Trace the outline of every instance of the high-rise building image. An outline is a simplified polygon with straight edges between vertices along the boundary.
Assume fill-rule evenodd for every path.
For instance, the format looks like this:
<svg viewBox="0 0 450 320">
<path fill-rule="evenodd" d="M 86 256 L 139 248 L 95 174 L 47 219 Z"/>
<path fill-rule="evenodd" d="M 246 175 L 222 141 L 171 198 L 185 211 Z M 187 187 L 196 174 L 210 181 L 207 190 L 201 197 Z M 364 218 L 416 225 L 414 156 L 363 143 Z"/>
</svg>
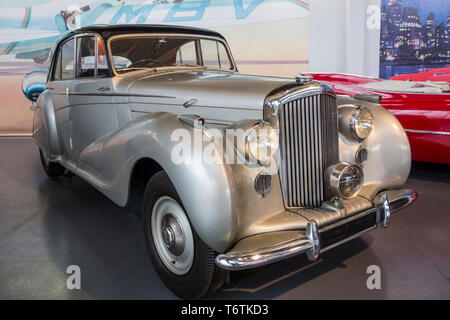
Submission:
<svg viewBox="0 0 450 320">
<path fill-rule="evenodd" d="M 447 56 L 450 56 L 450 12 L 449 12 L 447 17 L 446 34 L 447 51 Z"/>
<path fill-rule="evenodd" d="M 431 12 L 427 18 L 427 22 L 423 29 L 423 47 L 425 48 L 424 52 L 426 56 L 430 55 L 435 46 L 435 16 L 434 12 Z"/>
<path fill-rule="evenodd" d="M 400 74 L 411 73 L 442 67 L 450 67 L 450 1 L 446 0 L 382 0 L 381 5 L 380 62 L 380 77 L 385 78 Z"/>
</svg>

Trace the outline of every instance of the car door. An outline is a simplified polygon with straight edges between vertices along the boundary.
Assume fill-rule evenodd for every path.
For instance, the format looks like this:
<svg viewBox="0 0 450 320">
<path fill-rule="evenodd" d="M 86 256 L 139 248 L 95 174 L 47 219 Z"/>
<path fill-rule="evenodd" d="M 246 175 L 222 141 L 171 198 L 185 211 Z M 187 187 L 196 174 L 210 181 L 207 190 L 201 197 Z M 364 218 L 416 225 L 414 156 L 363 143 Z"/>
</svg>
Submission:
<svg viewBox="0 0 450 320">
<path fill-rule="evenodd" d="M 57 124 L 59 137 L 64 147 L 63 156 L 69 163 L 73 164 L 74 155 L 72 146 L 71 133 L 69 91 L 75 76 L 75 41 L 73 37 L 66 40 L 60 44 L 55 52 L 55 58 L 51 72 L 50 79 L 46 87 L 51 93 L 55 110 Z"/>
<path fill-rule="evenodd" d="M 99 175 L 101 171 L 101 146 L 103 141 L 112 133 L 118 129 L 117 115 L 115 110 L 113 96 L 114 87 L 112 79 L 110 75 L 103 43 L 98 35 L 86 34 L 76 36 L 76 69 L 75 80 L 72 82 L 69 95 L 70 103 L 70 116 L 72 128 L 72 141 L 76 159 L 79 168 L 83 170 L 87 170 L 96 175 Z"/>
</svg>

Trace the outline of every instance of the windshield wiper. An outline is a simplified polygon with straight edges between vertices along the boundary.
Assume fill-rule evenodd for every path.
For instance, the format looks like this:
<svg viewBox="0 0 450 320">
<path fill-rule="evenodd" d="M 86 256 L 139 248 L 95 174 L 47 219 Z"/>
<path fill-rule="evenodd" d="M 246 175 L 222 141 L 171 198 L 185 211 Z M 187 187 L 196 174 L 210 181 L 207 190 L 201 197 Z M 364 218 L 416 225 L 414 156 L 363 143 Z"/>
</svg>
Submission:
<svg viewBox="0 0 450 320">
<path fill-rule="evenodd" d="M 126 72 L 136 70 L 144 70 L 149 68 L 143 67 L 129 67 L 125 68 L 117 69 L 118 72 Z"/>
<path fill-rule="evenodd" d="M 176 64 L 171 64 L 171 66 L 180 66 L 195 67 L 205 67 L 200 65 L 195 64 L 191 64 L 179 63 L 174 63 Z"/>
</svg>

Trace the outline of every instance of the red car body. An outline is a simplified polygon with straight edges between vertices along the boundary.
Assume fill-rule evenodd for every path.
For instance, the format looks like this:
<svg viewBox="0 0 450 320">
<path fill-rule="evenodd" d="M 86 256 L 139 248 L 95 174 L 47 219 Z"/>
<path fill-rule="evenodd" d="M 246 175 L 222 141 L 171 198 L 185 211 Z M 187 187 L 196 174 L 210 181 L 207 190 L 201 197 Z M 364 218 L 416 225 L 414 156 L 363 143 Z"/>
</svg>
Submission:
<svg viewBox="0 0 450 320">
<path fill-rule="evenodd" d="M 419 161 L 450 164 L 450 92 L 431 93 L 394 92 L 383 90 L 374 90 L 361 87 L 362 85 L 383 80 L 358 76 L 340 74 L 308 73 L 307 75 L 313 76 L 315 80 L 322 81 L 329 85 L 335 90 L 337 94 L 353 96 L 357 94 L 376 94 L 382 96 L 381 105 L 390 111 L 397 117 L 407 133 L 410 142 L 413 161 Z"/>
<path fill-rule="evenodd" d="M 450 82 L 450 68 L 437 68 L 439 69 L 435 69 L 418 73 L 400 75 L 391 77 L 390 79 L 392 80 L 415 81 L 421 81 L 444 82 Z"/>
</svg>

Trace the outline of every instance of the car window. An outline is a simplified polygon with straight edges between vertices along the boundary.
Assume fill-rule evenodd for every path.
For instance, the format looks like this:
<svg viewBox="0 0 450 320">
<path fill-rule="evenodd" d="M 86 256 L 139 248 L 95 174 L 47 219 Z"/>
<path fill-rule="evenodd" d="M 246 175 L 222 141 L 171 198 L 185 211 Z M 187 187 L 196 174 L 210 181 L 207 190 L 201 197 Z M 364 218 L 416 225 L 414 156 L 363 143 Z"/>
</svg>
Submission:
<svg viewBox="0 0 450 320">
<path fill-rule="evenodd" d="M 113 58 L 116 69 L 124 69 L 129 67 L 132 63 L 129 59 L 126 58 L 121 56 L 114 55 Z"/>
<path fill-rule="evenodd" d="M 93 36 L 85 36 L 77 38 L 77 78 L 94 77 L 105 77 L 109 76 L 109 72 L 105 48 L 102 41 L 99 37 Z"/>
<path fill-rule="evenodd" d="M 208 40 L 202 39 L 200 43 L 201 43 L 201 48 L 203 59 L 203 64 L 208 67 L 217 69 L 230 70 L 232 66 L 227 53 L 226 49 L 222 43 L 217 41 L 212 40 Z"/>
<path fill-rule="evenodd" d="M 96 64 L 95 53 L 95 36 L 90 36 L 88 37 L 83 37 L 77 38 L 77 51 L 78 55 L 77 62 L 77 78 L 88 77 L 94 77 L 95 73 Z"/>
<path fill-rule="evenodd" d="M 100 77 L 108 77 L 109 75 L 108 63 L 107 62 L 105 47 L 103 41 L 99 38 L 97 36 L 97 51 L 98 55 L 97 62 L 97 76 Z"/>
<path fill-rule="evenodd" d="M 109 42 L 109 49 L 113 58 L 114 67 L 117 73 L 123 73 L 139 69 L 172 66 L 177 66 L 182 64 L 197 65 L 199 60 L 197 56 L 196 45 L 195 47 L 196 40 L 192 38 L 188 38 L 167 36 L 131 36 L 114 38 Z"/>
<path fill-rule="evenodd" d="M 61 47 L 56 64 L 54 76 L 54 80 L 65 80 L 74 78 L 74 40 L 72 39 L 63 44 Z"/>
<path fill-rule="evenodd" d="M 197 57 L 195 42 L 195 40 L 193 40 L 185 44 L 178 49 L 176 56 L 176 64 L 185 64 L 194 65 L 198 64 Z"/>
</svg>

